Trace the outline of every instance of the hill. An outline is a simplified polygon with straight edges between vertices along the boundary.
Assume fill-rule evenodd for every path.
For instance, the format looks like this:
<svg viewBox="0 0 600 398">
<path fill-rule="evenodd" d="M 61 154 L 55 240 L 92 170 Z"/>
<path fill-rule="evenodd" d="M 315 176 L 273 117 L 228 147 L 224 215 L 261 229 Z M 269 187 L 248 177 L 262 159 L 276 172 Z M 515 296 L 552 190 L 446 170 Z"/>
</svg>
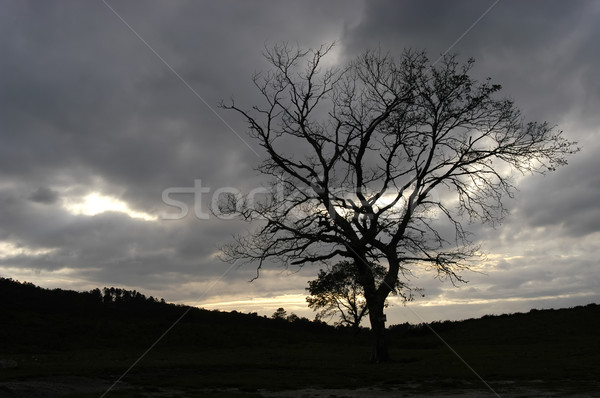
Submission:
<svg viewBox="0 0 600 398">
<path fill-rule="evenodd" d="M 114 288 L 97 289 L 87 292 L 43 289 L 32 284 L 0 278 L 0 295 L 2 327 L 0 331 L 0 361 L 6 365 L 0 372 L 0 396 L 13 396 L 26 387 L 45 380 L 56 387 L 57 380 L 67 380 L 64 385 L 72 385 L 74 378 L 93 390 L 69 390 L 72 396 L 97 396 L 123 375 L 122 381 L 106 396 L 152 396 L 170 391 L 183 391 L 182 396 L 265 396 L 265 391 L 278 391 L 310 387 L 327 388 L 375 388 L 391 390 L 445 391 L 469 387 L 485 391 L 486 387 L 468 365 L 492 385 L 510 380 L 512 385 L 501 384 L 506 389 L 532 385 L 536 379 L 535 388 L 560 389 L 561 393 L 593 391 L 598 388 L 596 368 L 600 360 L 600 306 L 595 304 L 567 309 L 549 310 L 533 310 L 527 313 L 492 316 L 462 321 L 414 325 L 404 324 L 391 326 L 388 333 L 395 362 L 383 365 L 367 364 L 370 342 L 367 329 L 357 333 L 302 319 L 291 322 L 281 319 L 269 319 L 252 314 L 211 311 L 166 303 L 138 292 Z"/>
</svg>

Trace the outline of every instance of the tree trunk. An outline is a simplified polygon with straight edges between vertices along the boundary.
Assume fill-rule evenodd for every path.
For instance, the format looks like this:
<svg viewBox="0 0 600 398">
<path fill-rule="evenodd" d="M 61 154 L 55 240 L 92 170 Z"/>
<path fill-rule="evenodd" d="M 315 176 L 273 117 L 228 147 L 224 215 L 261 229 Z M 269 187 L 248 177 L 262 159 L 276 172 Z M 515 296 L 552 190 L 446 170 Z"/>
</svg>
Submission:
<svg viewBox="0 0 600 398">
<path fill-rule="evenodd" d="M 389 361 L 390 359 L 388 351 L 387 341 L 386 337 L 385 320 L 383 312 L 384 307 L 382 303 L 377 303 L 369 307 L 369 315 L 371 324 L 371 328 L 373 335 L 374 342 L 370 360 L 373 363 L 379 363 Z"/>
<path fill-rule="evenodd" d="M 385 318 L 383 312 L 386 298 L 391 289 L 389 285 L 381 285 L 377 290 L 373 273 L 365 257 L 356 257 L 355 262 L 359 275 L 359 282 L 363 287 L 371 325 L 371 329 L 373 336 L 373 348 L 370 360 L 373 363 L 378 363 L 390 361 L 385 333 Z"/>
</svg>

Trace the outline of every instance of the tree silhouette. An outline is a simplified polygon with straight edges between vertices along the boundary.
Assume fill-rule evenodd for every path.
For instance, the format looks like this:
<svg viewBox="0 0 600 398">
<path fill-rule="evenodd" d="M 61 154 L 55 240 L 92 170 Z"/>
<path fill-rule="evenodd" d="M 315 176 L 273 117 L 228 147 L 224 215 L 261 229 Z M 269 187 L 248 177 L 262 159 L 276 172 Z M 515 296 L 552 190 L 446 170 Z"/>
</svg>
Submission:
<svg viewBox="0 0 600 398">
<path fill-rule="evenodd" d="M 287 317 L 287 312 L 284 308 L 280 307 L 272 314 L 271 318 L 274 319 L 286 319 Z"/>
<path fill-rule="evenodd" d="M 320 270 L 317 279 L 309 281 L 306 289 L 310 295 L 306 298 L 309 307 L 317 311 L 317 319 L 323 319 L 338 314 L 340 318 L 335 325 L 346 326 L 358 329 L 362 320 L 368 313 L 363 286 L 358 282 L 359 277 L 357 269 L 354 264 L 347 261 L 337 263 L 328 271 Z M 385 275 L 385 268 L 378 264 L 370 264 L 377 284 L 381 283 Z M 403 289 L 404 285 L 398 281 L 391 293 L 400 295 L 405 300 L 412 300 L 412 292 L 405 293 Z"/>
<path fill-rule="evenodd" d="M 473 59 L 461 64 L 455 55 L 445 55 L 437 64 L 431 64 L 424 52 L 406 50 L 398 60 L 380 51 L 366 51 L 345 67 L 325 68 L 324 59 L 333 46 L 323 46 L 316 50 L 304 50 L 283 44 L 266 49 L 265 57 L 273 69 L 255 75 L 253 80 L 264 101 L 248 109 L 240 107 L 233 101 L 221 104 L 223 108 L 237 111 L 248 122 L 250 133 L 267 154 L 257 170 L 271 178 L 271 192 L 259 201 L 249 197 L 230 203 L 227 211 L 238 214 L 248 221 L 261 220 L 256 229 L 238 236 L 222 248 L 227 261 L 243 260 L 257 265 L 257 275 L 266 260 L 287 266 L 347 259 L 357 268 L 358 281 L 363 287 L 374 337 L 371 361 L 380 362 L 388 359 L 384 319 L 384 303 L 399 279 L 403 279 L 416 267 L 432 270 L 439 278 L 462 282 L 461 273 L 479 253 L 474 237 L 464 226 L 475 220 L 494 225 L 506 214 L 503 198 L 513 197 L 517 175 L 550 171 L 566 163 L 566 156 L 578 151 L 574 144 L 546 122 L 525 122 L 512 100 L 496 97 L 501 87 L 489 79 L 480 82 L 470 76 Z M 386 266 L 386 274 L 379 284 L 371 267 L 372 262 Z"/>
</svg>

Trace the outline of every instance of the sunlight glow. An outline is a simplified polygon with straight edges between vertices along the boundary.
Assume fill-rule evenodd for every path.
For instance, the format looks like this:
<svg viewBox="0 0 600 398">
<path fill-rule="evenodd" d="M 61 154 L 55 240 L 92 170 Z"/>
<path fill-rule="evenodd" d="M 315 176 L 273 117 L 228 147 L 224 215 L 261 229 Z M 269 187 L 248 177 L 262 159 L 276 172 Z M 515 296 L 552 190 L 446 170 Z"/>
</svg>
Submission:
<svg viewBox="0 0 600 398">
<path fill-rule="evenodd" d="M 490 299 L 483 298 L 477 299 L 470 298 L 462 299 L 449 299 L 441 298 L 437 300 L 431 300 L 417 303 L 416 307 L 441 307 L 453 305 L 467 305 L 490 304 L 512 302 L 527 302 L 537 300 L 546 300 L 567 299 L 581 297 L 595 296 L 597 292 L 591 291 L 580 292 L 567 294 L 548 295 L 534 296 L 494 298 Z"/>
<path fill-rule="evenodd" d="M 132 209 L 127 203 L 113 197 L 107 196 L 94 192 L 83 197 L 81 201 L 77 202 L 73 201 L 68 201 L 63 205 L 68 211 L 74 214 L 92 216 L 106 212 L 116 212 L 123 213 L 132 218 L 142 219 L 146 221 L 154 221 L 158 219 L 158 217 L 144 212 L 140 212 Z"/>
<path fill-rule="evenodd" d="M 381 208 L 390 205 L 396 198 L 398 196 L 394 193 L 389 193 L 391 194 L 384 195 L 375 202 L 376 207 Z M 406 199 L 404 195 L 398 202 L 391 207 L 395 211 L 401 211 L 405 209 L 406 203 Z"/>
<path fill-rule="evenodd" d="M 0 259 L 5 259 L 13 257 L 24 256 L 39 256 L 49 254 L 55 251 L 57 249 L 38 249 L 30 248 L 23 246 L 17 245 L 11 242 L 0 241 Z"/>
<path fill-rule="evenodd" d="M 216 309 L 229 311 L 234 310 L 245 312 L 255 311 L 269 313 L 280 307 L 283 307 L 290 312 L 300 310 L 305 310 L 308 308 L 306 302 L 306 294 L 287 294 L 273 297 L 261 297 L 241 299 L 236 299 L 232 297 L 230 300 L 210 303 L 204 303 L 198 306 L 207 309 Z"/>
</svg>

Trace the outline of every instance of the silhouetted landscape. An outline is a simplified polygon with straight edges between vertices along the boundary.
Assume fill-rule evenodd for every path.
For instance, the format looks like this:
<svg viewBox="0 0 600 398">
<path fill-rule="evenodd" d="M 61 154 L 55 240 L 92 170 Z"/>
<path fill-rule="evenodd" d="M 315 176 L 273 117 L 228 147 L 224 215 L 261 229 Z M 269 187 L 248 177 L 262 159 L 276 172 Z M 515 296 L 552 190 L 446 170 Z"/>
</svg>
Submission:
<svg viewBox="0 0 600 398">
<path fill-rule="evenodd" d="M 2 327 L 0 331 L 0 396 L 101 396 L 147 349 L 152 348 L 136 365 L 106 396 L 283 396 L 284 391 L 303 389 L 372 389 L 400 393 L 429 394 L 466 389 L 492 394 L 470 369 L 433 333 L 432 329 L 499 394 L 530 388 L 542 391 L 560 391 L 561 395 L 598 392 L 597 365 L 600 361 L 600 306 L 593 304 L 566 309 L 542 310 L 456 321 L 434 322 L 428 325 L 399 324 L 389 327 L 388 334 L 393 362 L 378 365 L 367 363 L 370 338 L 368 329 L 337 328 L 303 318 L 272 319 L 254 314 L 212 311 L 171 304 L 135 291 L 113 288 L 83 292 L 43 289 L 32 284 L 1 278 L 0 283 Z M 184 317 L 153 347 L 153 343 L 185 313 Z"/>
</svg>

